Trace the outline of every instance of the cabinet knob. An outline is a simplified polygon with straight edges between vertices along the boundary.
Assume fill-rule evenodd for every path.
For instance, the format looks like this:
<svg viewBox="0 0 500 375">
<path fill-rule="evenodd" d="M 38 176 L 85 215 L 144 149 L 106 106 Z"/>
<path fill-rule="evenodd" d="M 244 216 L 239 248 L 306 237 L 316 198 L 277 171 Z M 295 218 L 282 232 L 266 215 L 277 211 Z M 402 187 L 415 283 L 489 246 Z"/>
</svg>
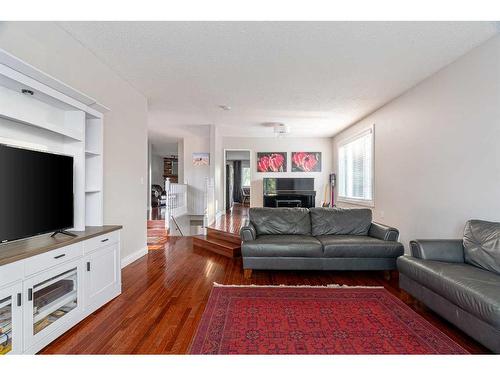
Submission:
<svg viewBox="0 0 500 375">
<path fill-rule="evenodd" d="M 90 271 L 91 270 L 91 266 L 90 262 L 88 262 L 86 263 L 87 269 L 87 271 Z"/>
<path fill-rule="evenodd" d="M 64 257 L 65 255 L 66 254 L 61 254 L 59 255 L 54 257 L 54 259 L 58 259 Z"/>
<path fill-rule="evenodd" d="M 107 238 L 106 239 L 102 239 L 101 242 L 106 242 L 110 239 Z"/>
<path fill-rule="evenodd" d="M 21 306 L 22 304 L 22 295 L 23 294 L 19 293 L 17 295 L 17 306 Z"/>
</svg>

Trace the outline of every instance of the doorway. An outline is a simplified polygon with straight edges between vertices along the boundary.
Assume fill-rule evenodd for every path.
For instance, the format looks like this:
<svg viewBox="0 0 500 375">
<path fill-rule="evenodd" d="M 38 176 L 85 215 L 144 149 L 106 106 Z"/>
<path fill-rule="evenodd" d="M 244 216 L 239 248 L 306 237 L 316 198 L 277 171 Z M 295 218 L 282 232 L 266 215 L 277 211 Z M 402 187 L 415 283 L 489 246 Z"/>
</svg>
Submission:
<svg viewBox="0 0 500 375">
<path fill-rule="evenodd" d="M 246 207 L 250 207 L 251 189 L 251 150 L 239 150 L 225 150 L 224 155 L 224 207 L 226 211 L 230 211 L 235 205 Z"/>
<path fill-rule="evenodd" d="M 149 188 L 148 195 L 147 230 L 147 242 L 149 250 L 158 250 L 163 248 L 167 240 L 166 215 L 167 194 L 166 189 L 167 177 L 171 183 L 176 183 L 178 179 L 179 171 L 178 159 L 179 155 L 178 148 L 178 142 L 175 140 L 158 139 L 157 137 L 151 137 L 148 141 L 148 178 Z"/>
</svg>

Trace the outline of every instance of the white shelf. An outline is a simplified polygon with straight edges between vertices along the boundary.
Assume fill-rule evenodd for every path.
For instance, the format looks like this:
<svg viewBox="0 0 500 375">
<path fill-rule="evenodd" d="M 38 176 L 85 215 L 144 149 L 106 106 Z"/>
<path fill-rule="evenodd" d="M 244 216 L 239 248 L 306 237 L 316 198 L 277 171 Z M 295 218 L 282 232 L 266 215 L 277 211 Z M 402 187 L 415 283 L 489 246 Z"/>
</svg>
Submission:
<svg viewBox="0 0 500 375">
<path fill-rule="evenodd" d="M 99 152 L 90 150 L 85 150 L 86 157 L 87 156 L 100 156 L 101 154 Z"/>
<path fill-rule="evenodd" d="M 70 107 L 84 111 L 89 115 L 95 118 L 102 118 L 102 112 L 108 112 L 110 109 L 98 102 L 93 98 L 69 86 L 55 78 L 43 72 L 31 65 L 8 53 L 8 52 L 0 48 L 0 73 L 6 78 L 11 80 L 16 87 L 31 88 L 39 94 L 43 95 L 44 99 L 56 105 Z"/>
<path fill-rule="evenodd" d="M 1 309 L 12 304 L 12 302 L 10 298 L 9 298 L 4 302 L 0 303 L 0 309 Z"/>
<path fill-rule="evenodd" d="M 29 125 L 52 132 L 63 136 L 71 139 L 75 141 L 83 141 L 84 136 L 80 133 L 67 129 L 55 124 L 48 121 L 42 120 L 39 118 L 29 118 L 29 115 L 25 114 L 17 113 L 10 108 L 3 108 L 3 112 L 0 112 L 0 117 L 16 122 L 27 125 Z"/>
<path fill-rule="evenodd" d="M 85 149 L 97 154 L 101 153 L 102 149 L 102 138 L 103 134 L 102 123 L 102 119 L 87 119 L 85 126 Z"/>
<path fill-rule="evenodd" d="M 62 299 L 59 299 L 45 306 L 37 312 L 34 316 L 34 323 L 36 323 L 43 319 L 60 308 L 71 302 L 77 298 L 77 291 L 75 290 Z"/>
</svg>

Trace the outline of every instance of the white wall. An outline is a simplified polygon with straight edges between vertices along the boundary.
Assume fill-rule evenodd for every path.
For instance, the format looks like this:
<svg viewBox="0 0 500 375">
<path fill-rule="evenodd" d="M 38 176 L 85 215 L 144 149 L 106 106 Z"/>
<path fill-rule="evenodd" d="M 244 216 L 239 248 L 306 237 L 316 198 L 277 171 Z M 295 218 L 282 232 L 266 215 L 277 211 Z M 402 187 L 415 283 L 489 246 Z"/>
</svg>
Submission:
<svg viewBox="0 0 500 375">
<path fill-rule="evenodd" d="M 178 182 L 180 183 L 184 183 L 184 140 L 180 140 L 179 142 L 178 140 Z"/>
<path fill-rule="evenodd" d="M 152 206 L 151 205 L 151 194 L 150 194 L 152 183 L 153 185 L 152 178 L 152 145 L 149 141 L 148 144 L 148 152 L 147 156 L 148 174 L 148 185 L 147 200 L 147 204 L 148 210 L 152 211 L 151 210 Z"/>
<path fill-rule="evenodd" d="M 122 224 L 124 227 L 122 235 L 122 258 L 141 252 L 146 249 L 147 170 L 147 103 L 145 98 L 104 64 L 72 37 L 52 22 L 1 22 L 0 27 L 0 47 L 58 79 L 75 88 L 93 97 L 111 109 L 104 117 L 104 220 L 106 224 Z"/>
<path fill-rule="evenodd" d="M 287 137 L 279 138 L 235 137 L 222 137 L 222 149 L 242 149 L 251 151 L 251 207 L 258 207 L 263 205 L 263 177 L 311 177 L 315 178 L 316 199 L 316 206 L 320 205 L 324 200 L 325 187 L 329 184 L 329 175 L 332 171 L 332 155 L 331 138 L 301 138 Z M 256 152 L 272 152 L 274 151 L 279 152 L 288 152 L 287 167 L 288 172 L 282 173 L 258 173 L 256 163 Z M 321 172 L 291 172 L 291 151 L 322 152 L 322 168 Z M 216 192 L 220 202 L 224 202 L 224 181 L 222 177 L 216 186 L 221 187 Z M 224 207 L 222 203 L 220 207 Z"/>
<path fill-rule="evenodd" d="M 235 151 L 226 151 L 226 160 L 242 160 L 249 161 L 250 159 L 250 153 L 249 151 L 237 150 Z"/>
<path fill-rule="evenodd" d="M 162 156 L 154 154 L 152 154 L 151 159 L 151 165 L 152 183 L 164 187 L 164 161 Z"/>
<path fill-rule="evenodd" d="M 167 157 L 173 155 L 178 155 L 178 142 L 176 141 L 167 143 L 163 142 L 159 144 L 154 143 L 154 138 L 152 139 L 150 138 L 151 143 L 152 141 L 153 147 L 153 153 L 160 156 Z"/>
<path fill-rule="evenodd" d="M 162 146 L 153 145 L 152 150 L 152 154 L 150 160 L 151 176 L 152 184 L 156 184 L 164 187 L 165 182 L 164 175 L 164 157 L 168 157 L 174 155 L 178 155 L 178 143 L 176 142 L 174 143 L 167 143 L 160 145 Z"/>
<path fill-rule="evenodd" d="M 210 131 L 211 159 L 211 178 L 214 178 L 210 182 L 213 187 L 210 191 L 208 202 L 208 223 L 212 222 L 214 220 L 218 213 L 222 213 L 225 209 L 223 196 L 225 183 L 224 178 L 225 169 L 224 162 L 224 157 L 222 143 L 222 134 L 216 125 L 211 125 Z M 220 185 L 221 181 L 224 185 Z"/>
<path fill-rule="evenodd" d="M 460 238 L 466 220 L 473 218 L 500 221 L 500 82 L 500 35 L 474 50 L 334 138 L 333 143 L 335 161 L 339 142 L 375 123 L 375 199 L 374 216 L 375 220 L 395 226 L 401 231 L 400 239 L 408 249 L 408 241 L 417 238 Z"/>
<path fill-rule="evenodd" d="M 210 141 L 209 137 L 190 136 L 184 138 L 183 147 L 183 179 L 184 183 L 188 184 L 188 212 L 194 214 L 204 214 L 204 197 L 207 178 L 210 178 L 210 166 L 194 166 L 192 162 L 192 154 L 199 152 L 210 152 Z M 209 163 L 213 163 L 212 159 Z"/>
</svg>

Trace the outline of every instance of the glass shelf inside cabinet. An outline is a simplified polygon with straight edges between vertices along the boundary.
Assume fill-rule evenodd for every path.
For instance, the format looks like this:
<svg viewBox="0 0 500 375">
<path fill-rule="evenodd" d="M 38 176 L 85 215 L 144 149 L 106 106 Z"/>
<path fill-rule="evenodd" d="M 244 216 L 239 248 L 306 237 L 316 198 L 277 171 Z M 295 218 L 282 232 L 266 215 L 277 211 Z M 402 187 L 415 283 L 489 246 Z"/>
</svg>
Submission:
<svg viewBox="0 0 500 375">
<path fill-rule="evenodd" d="M 0 355 L 9 353 L 12 349 L 12 299 L 9 295 L 7 298 L 0 300 Z"/>
<path fill-rule="evenodd" d="M 77 297 L 77 268 L 73 269 L 44 281 L 34 286 L 33 291 L 33 332 L 35 335 L 77 307 L 78 302 Z"/>
</svg>

